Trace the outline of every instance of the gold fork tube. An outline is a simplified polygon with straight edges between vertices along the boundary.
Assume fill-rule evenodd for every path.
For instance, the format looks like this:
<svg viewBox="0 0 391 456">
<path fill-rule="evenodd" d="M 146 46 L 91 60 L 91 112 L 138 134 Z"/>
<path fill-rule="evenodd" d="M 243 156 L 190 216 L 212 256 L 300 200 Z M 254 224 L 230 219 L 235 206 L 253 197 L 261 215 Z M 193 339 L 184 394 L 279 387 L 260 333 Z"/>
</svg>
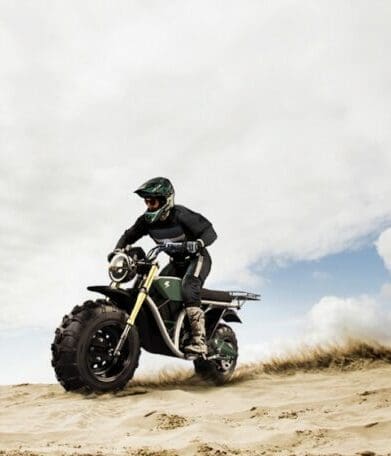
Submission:
<svg viewBox="0 0 391 456">
<path fill-rule="evenodd" d="M 158 267 L 155 263 L 151 268 L 139 293 L 137 297 L 136 302 L 131 313 L 127 322 L 130 325 L 134 325 L 134 323 L 151 286 L 154 278 L 158 270 Z"/>
</svg>

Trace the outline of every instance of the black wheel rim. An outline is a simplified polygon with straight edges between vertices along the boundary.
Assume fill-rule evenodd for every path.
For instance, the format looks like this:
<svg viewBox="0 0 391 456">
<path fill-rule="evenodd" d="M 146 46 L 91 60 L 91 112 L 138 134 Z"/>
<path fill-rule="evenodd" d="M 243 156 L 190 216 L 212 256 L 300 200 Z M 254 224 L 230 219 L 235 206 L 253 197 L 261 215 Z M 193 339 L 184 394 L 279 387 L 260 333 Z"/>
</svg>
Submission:
<svg viewBox="0 0 391 456">
<path fill-rule="evenodd" d="M 130 363 L 130 351 L 129 342 L 125 342 L 119 358 L 114 362 L 113 354 L 116 346 L 123 331 L 123 327 L 117 323 L 105 323 L 97 328 L 89 340 L 89 344 L 87 350 L 87 365 L 90 372 L 96 379 L 102 382 L 111 382 L 116 379 L 126 370 Z"/>
</svg>

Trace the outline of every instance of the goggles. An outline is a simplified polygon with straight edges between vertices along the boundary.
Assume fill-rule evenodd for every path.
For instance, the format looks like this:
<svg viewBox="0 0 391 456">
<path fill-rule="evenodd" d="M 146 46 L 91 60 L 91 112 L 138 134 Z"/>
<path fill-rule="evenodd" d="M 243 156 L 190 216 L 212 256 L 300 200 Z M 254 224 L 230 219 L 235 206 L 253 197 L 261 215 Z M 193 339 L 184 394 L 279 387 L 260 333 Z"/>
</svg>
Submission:
<svg viewBox="0 0 391 456">
<path fill-rule="evenodd" d="M 153 198 L 154 197 L 150 198 L 144 198 L 145 203 L 149 208 L 149 206 L 153 207 L 160 206 L 160 200 L 157 198 Z"/>
</svg>

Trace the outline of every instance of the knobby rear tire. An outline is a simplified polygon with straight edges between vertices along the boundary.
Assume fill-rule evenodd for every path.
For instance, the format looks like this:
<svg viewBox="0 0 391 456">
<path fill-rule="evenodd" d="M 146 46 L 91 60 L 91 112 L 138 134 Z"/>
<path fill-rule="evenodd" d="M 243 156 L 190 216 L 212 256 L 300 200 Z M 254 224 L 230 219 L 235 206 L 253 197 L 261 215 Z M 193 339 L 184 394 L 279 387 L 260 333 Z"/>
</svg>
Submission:
<svg viewBox="0 0 391 456">
<path fill-rule="evenodd" d="M 106 359 L 105 354 L 108 346 L 115 346 L 120 334 L 125 326 L 128 316 L 125 311 L 104 300 L 87 301 L 81 306 L 75 306 L 71 313 L 63 317 L 62 324 L 55 330 L 55 337 L 51 347 L 52 355 L 52 365 L 55 371 L 56 377 L 65 390 L 69 391 L 80 390 L 102 392 L 121 390 L 133 376 L 138 364 L 140 353 L 140 345 L 138 332 L 136 327 L 132 328 L 123 348 L 121 357 L 118 363 L 105 370 Z M 100 366 L 94 361 L 93 356 L 98 359 L 97 354 L 91 353 L 93 347 L 101 355 L 104 360 Z"/>
</svg>

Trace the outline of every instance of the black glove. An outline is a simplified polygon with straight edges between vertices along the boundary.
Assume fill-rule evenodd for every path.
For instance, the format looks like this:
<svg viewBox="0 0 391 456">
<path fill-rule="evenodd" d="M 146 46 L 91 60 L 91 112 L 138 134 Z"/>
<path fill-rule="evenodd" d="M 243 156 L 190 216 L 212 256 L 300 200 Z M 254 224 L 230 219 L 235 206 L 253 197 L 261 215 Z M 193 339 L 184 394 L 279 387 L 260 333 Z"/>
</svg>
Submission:
<svg viewBox="0 0 391 456">
<path fill-rule="evenodd" d="M 185 244 L 187 243 L 181 243 L 165 242 L 164 245 L 164 251 L 169 254 L 182 253 L 186 252 L 186 248 Z"/>
<path fill-rule="evenodd" d="M 184 243 L 186 247 L 187 252 L 191 253 L 189 254 L 194 254 L 198 252 L 202 246 L 200 241 L 198 240 L 196 241 L 188 241 Z"/>
<path fill-rule="evenodd" d="M 164 245 L 164 250 L 169 254 L 180 253 L 184 253 L 189 252 L 187 253 L 193 254 L 197 253 L 203 246 L 203 245 L 202 241 L 198 240 L 196 241 L 187 241 L 179 243 L 166 242 Z"/>
<path fill-rule="evenodd" d="M 112 258 L 118 253 L 124 251 L 121 249 L 115 249 L 114 251 L 110 252 L 107 256 L 107 261 L 110 262 L 111 262 Z"/>
</svg>

